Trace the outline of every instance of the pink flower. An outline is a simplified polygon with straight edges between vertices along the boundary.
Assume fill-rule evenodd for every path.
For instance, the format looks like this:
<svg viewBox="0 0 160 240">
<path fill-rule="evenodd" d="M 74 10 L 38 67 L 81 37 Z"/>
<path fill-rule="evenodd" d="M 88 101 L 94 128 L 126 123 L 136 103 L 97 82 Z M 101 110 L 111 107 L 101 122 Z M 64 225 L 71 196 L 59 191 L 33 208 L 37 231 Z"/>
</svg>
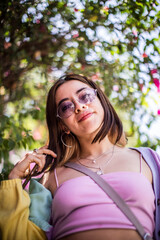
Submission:
<svg viewBox="0 0 160 240">
<path fill-rule="evenodd" d="M 159 88 L 160 87 L 160 83 L 159 79 L 155 78 L 154 77 L 153 81 L 156 87 Z"/>
<path fill-rule="evenodd" d="M 106 6 L 104 7 L 103 8 L 104 11 L 108 11 L 110 9 Z"/>
<path fill-rule="evenodd" d="M 75 35 L 74 33 L 72 37 L 75 38 L 79 37 L 79 33 L 76 33 Z"/>
<path fill-rule="evenodd" d="M 10 73 L 10 70 L 7 71 L 3 73 L 5 74 L 2 76 L 7 77 L 8 77 Z"/>
<path fill-rule="evenodd" d="M 106 6 L 102 8 L 102 13 L 107 14 L 108 14 L 109 8 Z"/>
<path fill-rule="evenodd" d="M 118 85 L 114 85 L 113 87 L 113 91 L 114 91 L 118 92 L 119 90 L 119 86 Z"/>
<path fill-rule="evenodd" d="M 137 37 L 137 32 L 138 31 L 134 30 L 132 32 L 135 37 Z"/>
<path fill-rule="evenodd" d="M 40 24 L 40 20 L 38 18 L 36 21 L 36 24 Z"/>
<path fill-rule="evenodd" d="M 149 56 L 145 53 L 143 53 L 142 57 L 145 58 L 147 58 Z"/>
<path fill-rule="evenodd" d="M 42 110 L 37 106 L 35 106 L 35 109 L 39 111 Z"/>
<path fill-rule="evenodd" d="M 21 133 L 24 138 L 26 135 L 26 134 L 23 130 Z"/>
<path fill-rule="evenodd" d="M 157 114 L 160 115 L 160 109 L 158 109 Z"/>
<path fill-rule="evenodd" d="M 150 72 L 152 76 L 154 73 L 157 73 L 157 69 L 152 69 Z"/>
<path fill-rule="evenodd" d="M 36 130 L 33 132 L 33 136 L 34 140 L 41 140 L 42 138 L 42 136 L 40 132 L 38 131 L 40 130 Z"/>
<path fill-rule="evenodd" d="M 143 83 L 139 83 L 140 90 L 142 91 L 143 89 Z"/>
<path fill-rule="evenodd" d="M 9 42 L 5 42 L 4 44 L 4 48 L 7 49 L 10 47 L 11 47 L 12 44 Z"/>
<path fill-rule="evenodd" d="M 100 80 L 99 77 L 100 79 L 100 75 L 97 71 L 97 73 L 92 75 L 91 79 L 94 81 L 96 81 Z"/>
</svg>

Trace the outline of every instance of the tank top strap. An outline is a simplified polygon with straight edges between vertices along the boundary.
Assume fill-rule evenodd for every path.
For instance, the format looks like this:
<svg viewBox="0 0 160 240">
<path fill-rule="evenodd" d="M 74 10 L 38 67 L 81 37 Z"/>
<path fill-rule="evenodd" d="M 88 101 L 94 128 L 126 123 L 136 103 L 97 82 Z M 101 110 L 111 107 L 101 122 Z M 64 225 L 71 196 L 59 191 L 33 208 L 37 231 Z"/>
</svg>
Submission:
<svg viewBox="0 0 160 240">
<path fill-rule="evenodd" d="M 54 174 L 56 182 L 57 187 L 59 187 L 59 184 L 57 174 L 56 167 L 54 170 Z"/>
<path fill-rule="evenodd" d="M 142 154 L 140 152 L 140 173 L 142 173 Z"/>
</svg>

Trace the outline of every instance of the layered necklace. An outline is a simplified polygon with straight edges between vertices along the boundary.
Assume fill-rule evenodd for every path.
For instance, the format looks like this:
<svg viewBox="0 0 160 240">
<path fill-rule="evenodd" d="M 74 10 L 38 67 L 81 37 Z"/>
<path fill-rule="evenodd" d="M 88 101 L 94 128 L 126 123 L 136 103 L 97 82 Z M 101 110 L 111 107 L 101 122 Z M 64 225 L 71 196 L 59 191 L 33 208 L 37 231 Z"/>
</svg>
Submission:
<svg viewBox="0 0 160 240">
<path fill-rule="evenodd" d="M 83 159 L 92 161 L 92 164 L 96 164 L 98 159 L 99 159 L 105 155 L 108 155 L 110 152 L 111 154 L 110 158 L 108 158 L 105 164 L 105 166 L 108 165 L 111 160 L 113 156 L 114 150 L 114 146 L 116 145 L 113 145 L 112 150 L 108 150 L 104 152 L 97 157 L 93 159 L 89 158 L 82 157 L 78 159 L 78 162 L 82 165 L 88 168 L 96 169 L 96 173 L 99 175 L 100 175 L 104 174 L 102 169 L 100 165 L 98 167 L 94 166 L 89 166 L 82 163 L 81 160 Z"/>
</svg>

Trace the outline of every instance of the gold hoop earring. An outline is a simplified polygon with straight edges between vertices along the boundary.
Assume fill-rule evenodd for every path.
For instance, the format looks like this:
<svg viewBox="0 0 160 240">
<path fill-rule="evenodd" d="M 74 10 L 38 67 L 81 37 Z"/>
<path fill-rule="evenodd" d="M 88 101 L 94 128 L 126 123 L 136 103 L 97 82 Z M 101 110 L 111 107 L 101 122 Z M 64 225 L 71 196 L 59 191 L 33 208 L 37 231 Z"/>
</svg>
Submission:
<svg viewBox="0 0 160 240">
<path fill-rule="evenodd" d="M 61 134 L 61 141 L 63 145 L 69 148 L 72 148 L 72 145 L 68 145 L 64 142 L 63 138 L 64 134 L 70 135 L 69 134 L 74 138 L 74 137 L 71 133 L 67 134 L 68 133 L 64 132 Z"/>
</svg>

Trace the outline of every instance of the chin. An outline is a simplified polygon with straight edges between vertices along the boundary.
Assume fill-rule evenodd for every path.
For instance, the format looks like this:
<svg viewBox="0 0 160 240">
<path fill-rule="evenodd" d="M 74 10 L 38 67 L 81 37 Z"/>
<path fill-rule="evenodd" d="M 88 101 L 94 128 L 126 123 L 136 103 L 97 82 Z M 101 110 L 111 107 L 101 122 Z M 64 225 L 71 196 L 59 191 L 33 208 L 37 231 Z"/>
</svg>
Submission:
<svg viewBox="0 0 160 240">
<path fill-rule="evenodd" d="M 92 127 L 90 123 L 90 126 L 86 129 L 85 134 L 92 134 L 96 135 L 99 131 L 101 127 L 101 124 L 96 126 L 95 125 L 94 123 Z"/>
</svg>

